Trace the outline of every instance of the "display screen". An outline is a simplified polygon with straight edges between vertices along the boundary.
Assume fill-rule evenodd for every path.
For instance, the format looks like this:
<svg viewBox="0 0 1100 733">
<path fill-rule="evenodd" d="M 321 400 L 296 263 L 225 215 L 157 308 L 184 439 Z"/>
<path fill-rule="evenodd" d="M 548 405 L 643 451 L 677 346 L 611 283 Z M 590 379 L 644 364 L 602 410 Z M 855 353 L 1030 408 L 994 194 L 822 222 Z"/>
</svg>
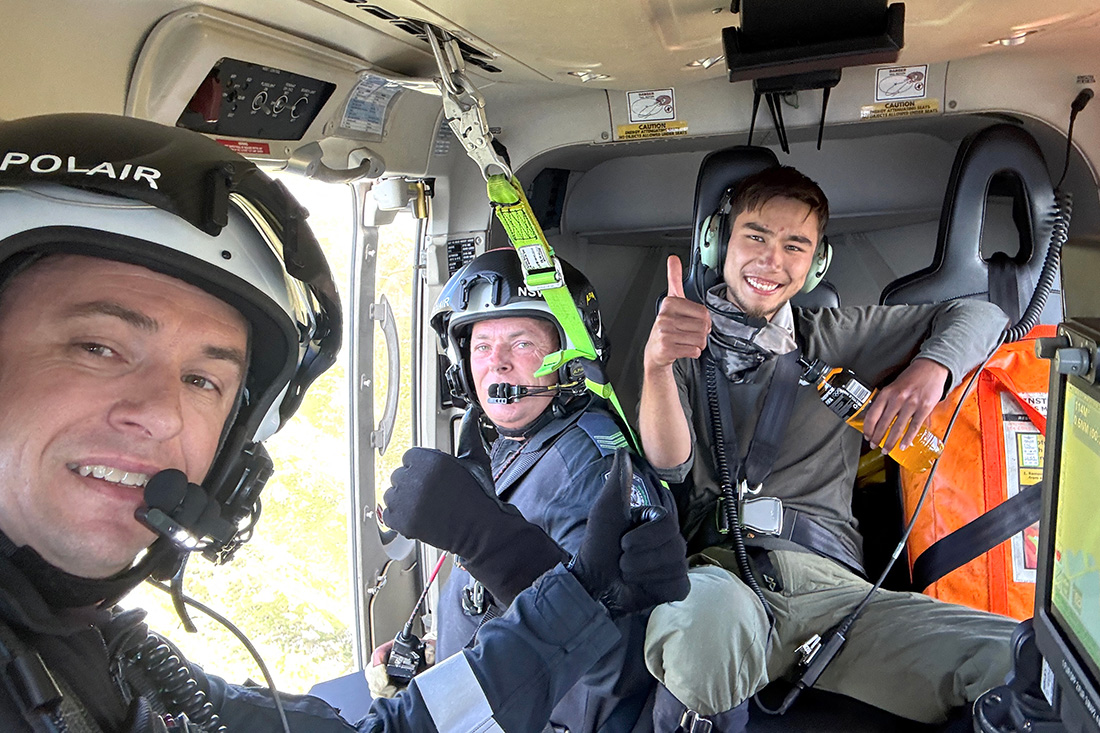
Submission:
<svg viewBox="0 0 1100 733">
<path fill-rule="evenodd" d="M 1066 381 L 1062 420 L 1061 449 L 1057 480 L 1050 608 L 1066 639 L 1094 680 L 1100 679 L 1100 544 L 1100 524 L 1097 520 L 1097 508 L 1100 495 L 1100 404 L 1093 390 L 1086 392 L 1079 380 L 1072 378 Z"/>
</svg>

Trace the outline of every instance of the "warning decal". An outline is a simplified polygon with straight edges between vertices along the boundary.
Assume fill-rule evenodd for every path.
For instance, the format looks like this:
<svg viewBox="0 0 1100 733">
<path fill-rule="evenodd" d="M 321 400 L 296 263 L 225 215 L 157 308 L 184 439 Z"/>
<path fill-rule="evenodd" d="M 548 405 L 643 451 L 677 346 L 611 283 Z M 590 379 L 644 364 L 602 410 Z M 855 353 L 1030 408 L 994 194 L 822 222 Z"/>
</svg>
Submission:
<svg viewBox="0 0 1100 733">
<path fill-rule="evenodd" d="M 544 248 L 540 245 L 529 245 L 518 248 L 518 253 L 523 263 L 525 269 L 530 270 L 549 269 L 551 265 Z"/>
<path fill-rule="evenodd" d="M 633 123 L 664 121 L 671 121 L 676 119 L 674 92 L 672 88 L 627 92 L 628 110 L 628 122 Z"/>
<path fill-rule="evenodd" d="M 226 147 L 243 156 L 256 155 L 270 155 L 270 147 L 268 143 L 264 142 L 255 142 L 217 138 L 216 141 Z"/>
<path fill-rule="evenodd" d="M 862 106 L 860 110 L 860 120 L 868 120 L 888 119 L 939 113 L 939 99 L 922 99 L 920 100 L 912 100 L 892 101 Z"/>
<path fill-rule="evenodd" d="M 881 67 L 876 70 L 875 102 L 911 99 L 922 99 L 926 96 L 927 64 L 918 66 L 890 67 Z"/>
<path fill-rule="evenodd" d="M 1021 491 L 1042 481 L 1044 453 L 1044 437 L 1024 412 L 1011 392 L 1003 391 L 1000 396 L 1005 455 L 1006 498 L 1010 498 Z M 1011 538 L 1013 581 L 1035 583 L 1037 564 L 1039 523 L 1036 522 Z M 1017 396 L 1028 403 L 1042 414 L 1046 415 L 1045 393 L 1023 393 Z"/>
<path fill-rule="evenodd" d="M 400 87 L 383 77 L 365 73 L 360 79 L 352 91 L 346 104 L 340 124 L 340 128 L 381 136 L 383 132 L 389 106 L 396 94 L 401 91 Z"/>
<path fill-rule="evenodd" d="M 686 135 L 688 131 L 688 123 L 681 121 L 672 121 L 668 122 L 652 122 L 636 124 L 621 125 L 617 126 L 616 140 L 636 140 L 661 137 Z"/>
</svg>

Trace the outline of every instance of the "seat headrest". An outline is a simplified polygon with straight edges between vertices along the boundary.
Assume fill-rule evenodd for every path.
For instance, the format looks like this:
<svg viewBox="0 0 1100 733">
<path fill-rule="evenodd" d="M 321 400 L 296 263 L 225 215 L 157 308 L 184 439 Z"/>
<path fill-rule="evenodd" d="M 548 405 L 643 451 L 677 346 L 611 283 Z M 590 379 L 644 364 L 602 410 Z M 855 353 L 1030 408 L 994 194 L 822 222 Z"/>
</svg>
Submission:
<svg viewBox="0 0 1100 733">
<path fill-rule="evenodd" d="M 793 307 L 813 309 L 822 308 L 838 308 L 841 304 L 839 293 L 834 285 L 829 280 L 822 280 L 814 289 L 808 292 L 801 292 L 794 295 L 790 302 Z"/>
<path fill-rule="evenodd" d="M 704 265 L 702 253 L 704 242 L 703 224 L 719 207 L 724 193 L 745 178 L 767 168 L 779 165 L 776 155 L 767 148 L 752 146 L 736 146 L 710 153 L 701 163 L 696 185 L 693 216 L 691 260 L 686 273 L 685 293 L 688 297 L 702 302 L 706 290 L 715 285 L 721 278 L 721 264 L 724 259 L 728 230 L 723 221 L 721 229 L 722 235 L 718 241 L 719 255 L 717 269 Z"/>
<path fill-rule="evenodd" d="M 1034 292 L 1050 241 L 1055 211 L 1053 188 L 1044 158 L 1033 137 L 1020 127 L 999 123 L 964 138 L 956 155 L 944 200 L 933 261 L 929 267 L 893 281 L 884 288 L 881 298 L 883 304 L 935 303 L 960 298 L 977 298 L 998 304 L 1014 322 L 1019 318 Z M 1000 252 L 987 261 L 981 255 L 982 231 L 991 186 L 998 193 L 1006 193 L 1013 198 L 1013 219 L 1020 234 L 1020 251 L 1012 257 Z"/>
</svg>

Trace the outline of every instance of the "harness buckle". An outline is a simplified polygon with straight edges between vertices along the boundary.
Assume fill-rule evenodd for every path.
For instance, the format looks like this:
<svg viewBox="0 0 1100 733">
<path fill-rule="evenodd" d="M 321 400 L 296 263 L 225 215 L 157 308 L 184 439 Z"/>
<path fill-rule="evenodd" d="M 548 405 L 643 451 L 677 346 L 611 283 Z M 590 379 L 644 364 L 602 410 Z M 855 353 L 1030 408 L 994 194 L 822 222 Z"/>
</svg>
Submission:
<svg viewBox="0 0 1100 733">
<path fill-rule="evenodd" d="M 683 733 L 712 733 L 713 723 L 692 710 L 686 710 L 681 717 L 678 730 Z"/>
<path fill-rule="evenodd" d="M 524 286 L 531 291 L 538 292 L 563 286 L 565 282 L 559 258 L 555 257 L 550 258 L 542 254 L 543 265 L 551 264 L 552 268 L 548 266 L 524 272 L 525 278 Z M 539 280 L 553 269 L 553 279 L 542 282 L 532 282 L 532 275 L 537 275 Z M 540 244 L 537 249 L 543 251 Z M 521 257 L 528 253 L 522 252 Z"/>
<path fill-rule="evenodd" d="M 729 533 L 730 529 L 730 524 L 725 509 L 726 493 L 724 490 L 718 496 L 716 508 L 716 523 L 719 534 L 725 535 Z"/>
<path fill-rule="evenodd" d="M 747 479 L 742 479 L 737 486 L 737 497 L 739 501 L 744 501 L 746 493 L 755 496 L 759 494 L 762 489 L 763 485 L 762 483 L 757 484 L 755 487 L 750 489 L 748 483 Z"/>
<path fill-rule="evenodd" d="M 488 604 L 486 600 L 484 587 L 479 581 L 474 580 L 463 588 L 461 600 L 463 611 L 466 615 L 473 616 L 479 616 L 485 613 Z"/>
<path fill-rule="evenodd" d="M 740 518 L 742 526 L 751 531 L 761 534 L 776 536 L 781 535 L 783 528 L 783 510 L 782 501 L 775 497 L 764 496 L 743 500 L 740 504 Z"/>
</svg>

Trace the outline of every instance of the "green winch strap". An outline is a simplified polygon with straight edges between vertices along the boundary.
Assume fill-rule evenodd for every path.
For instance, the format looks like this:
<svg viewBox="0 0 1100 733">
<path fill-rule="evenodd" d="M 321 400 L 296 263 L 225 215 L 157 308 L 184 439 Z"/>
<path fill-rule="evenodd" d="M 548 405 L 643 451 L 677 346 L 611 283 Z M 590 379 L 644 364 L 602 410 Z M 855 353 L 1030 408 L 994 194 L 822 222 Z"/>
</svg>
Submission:
<svg viewBox="0 0 1100 733">
<path fill-rule="evenodd" d="M 536 376 L 548 374 L 576 357 L 598 361 L 595 348 L 565 282 L 553 250 L 549 244 L 518 181 L 500 174 L 488 176 L 487 191 L 495 213 L 518 254 L 527 287 L 540 293 L 576 349 L 555 352 L 546 357 Z M 625 426 L 632 446 L 642 456 L 641 446 L 610 383 L 602 384 L 586 378 L 586 387 L 595 394 L 608 401 Z"/>
</svg>

